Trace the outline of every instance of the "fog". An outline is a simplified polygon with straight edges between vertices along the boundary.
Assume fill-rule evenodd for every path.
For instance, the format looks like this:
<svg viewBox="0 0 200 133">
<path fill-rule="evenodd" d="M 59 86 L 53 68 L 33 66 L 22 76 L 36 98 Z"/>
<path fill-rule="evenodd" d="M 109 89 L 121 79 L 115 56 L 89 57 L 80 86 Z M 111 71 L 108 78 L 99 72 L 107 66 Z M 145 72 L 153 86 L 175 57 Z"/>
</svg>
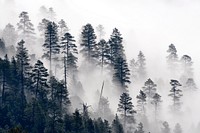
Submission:
<svg viewBox="0 0 200 133">
<path fill-rule="evenodd" d="M 128 62 L 133 58 L 136 59 L 140 50 L 145 54 L 146 59 L 148 78 L 151 78 L 157 85 L 160 78 L 163 80 L 164 84 L 157 87 L 158 92 L 161 94 L 163 102 L 161 108 L 160 121 L 168 121 L 172 129 L 176 123 L 180 123 L 185 132 L 183 133 L 187 133 L 193 125 L 197 126 L 200 121 L 199 91 L 195 92 L 195 94 L 186 94 L 184 91 L 183 104 L 180 115 L 176 116 L 172 115 L 168 108 L 171 103 L 171 99 L 167 96 L 171 87 L 169 83 L 171 78 L 167 69 L 166 59 L 168 46 L 173 43 L 176 47 L 179 58 L 186 54 L 192 57 L 194 72 L 194 78 L 198 87 L 200 87 L 200 79 L 198 78 L 200 75 L 200 59 L 199 55 L 200 47 L 200 0 L 118 0 L 40 0 L 0 0 L 0 32 L 8 22 L 15 26 L 18 21 L 18 16 L 21 11 L 26 11 L 28 12 L 37 32 L 37 25 L 41 20 L 39 12 L 39 8 L 44 5 L 48 8 L 53 7 L 57 16 L 57 20 L 64 19 L 72 34 L 74 35 L 78 45 L 80 37 L 81 27 L 87 23 L 91 23 L 95 27 L 101 23 L 105 28 L 105 39 L 109 39 L 113 28 L 118 28 L 123 38 L 123 42 Z M 102 76 L 99 69 L 95 70 L 89 76 L 85 76 L 84 69 L 81 69 L 79 78 L 83 85 L 85 93 L 84 101 L 90 105 L 94 105 L 98 99 L 95 96 L 96 91 L 101 89 L 102 82 L 105 81 L 105 87 L 103 95 L 108 98 L 112 112 L 116 114 L 119 96 L 114 94 L 112 97 L 113 90 L 111 80 L 112 76 L 108 74 Z M 133 104 L 136 105 L 136 96 L 144 84 L 144 82 L 136 84 L 132 83 L 128 89 L 133 99 Z M 41 51 L 41 47 L 34 47 L 34 51 Z M 80 56 L 79 63 L 79 67 L 83 63 Z M 147 114 L 151 117 L 151 111 Z M 95 106 L 91 109 L 91 110 L 95 110 Z M 40 37 L 38 33 L 36 37 Z"/>
</svg>

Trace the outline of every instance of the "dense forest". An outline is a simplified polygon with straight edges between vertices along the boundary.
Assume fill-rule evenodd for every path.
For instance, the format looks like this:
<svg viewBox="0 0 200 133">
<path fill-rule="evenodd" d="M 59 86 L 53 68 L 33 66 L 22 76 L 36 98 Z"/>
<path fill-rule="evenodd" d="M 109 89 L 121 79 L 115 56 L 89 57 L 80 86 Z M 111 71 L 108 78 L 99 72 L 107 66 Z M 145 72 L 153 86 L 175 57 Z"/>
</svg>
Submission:
<svg viewBox="0 0 200 133">
<path fill-rule="evenodd" d="M 28 12 L 22 11 L 18 17 L 18 23 L 14 25 L 9 23 L 0 32 L 0 115 L 0 132 L 3 133 L 102 133 L 186 133 L 184 127 L 184 123 L 182 118 L 189 115 L 190 110 L 184 102 L 188 104 L 186 99 L 195 100 L 196 95 L 198 88 L 195 82 L 192 57 L 186 54 L 179 58 L 175 44 L 169 44 L 168 48 L 164 51 L 168 54 L 166 58 L 167 66 L 166 71 L 170 74 L 169 79 L 164 75 L 159 79 L 154 79 L 148 74 L 145 55 L 142 51 L 138 51 L 138 55 L 135 59 L 127 60 L 123 36 L 119 29 L 114 27 L 111 35 L 106 40 L 104 26 L 100 24 L 94 27 L 92 24 L 88 23 L 80 27 L 80 34 L 76 37 L 70 33 L 70 29 L 64 19 L 58 20 L 56 13 L 52 7 L 48 8 L 43 5 L 40 9 L 40 14 L 43 18 L 40 21 L 37 26 L 33 24 Z M 195 125 L 190 125 L 190 133 L 198 133 L 200 129 L 200 124 Z M 138 90 L 136 94 L 132 94 L 133 85 Z M 169 114 L 173 121 L 167 121 Z M 188 109 L 185 113 L 183 108 Z M 87 101 L 92 101 L 89 105 Z"/>
</svg>

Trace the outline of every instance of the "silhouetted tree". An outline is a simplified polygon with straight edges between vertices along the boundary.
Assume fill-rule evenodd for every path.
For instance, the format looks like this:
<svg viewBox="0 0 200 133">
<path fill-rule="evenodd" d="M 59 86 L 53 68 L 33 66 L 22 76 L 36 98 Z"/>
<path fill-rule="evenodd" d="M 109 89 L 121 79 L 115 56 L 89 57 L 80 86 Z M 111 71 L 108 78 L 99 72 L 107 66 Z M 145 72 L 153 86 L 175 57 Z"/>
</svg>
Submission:
<svg viewBox="0 0 200 133">
<path fill-rule="evenodd" d="M 112 33 L 108 42 L 110 45 L 110 64 L 113 66 L 118 58 L 121 57 L 121 58 L 125 56 L 124 52 L 124 48 L 122 44 L 123 40 L 123 37 L 122 39 L 121 34 L 117 28 L 114 28 Z"/>
<path fill-rule="evenodd" d="M 170 71 L 172 76 L 177 76 L 178 66 L 178 57 L 176 48 L 174 44 L 170 44 L 168 50 L 166 51 L 170 54 L 167 56 L 167 59 L 168 67 Z"/>
<path fill-rule="evenodd" d="M 181 76 L 181 80 L 184 84 L 186 82 L 188 78 L 192 78 L 193 76 L 193 72 L 192 63 L 193 65 L 192 58 L 191 57 L 187 55 L 183 55 L 181 58 L 180 62 L 181 62 L 182 71 L 183 71 Z"/>
<path fill-rule="evenodd" d="M 90 61 L 88 62 L 94 61 L 94 57 L 95 57 L 97 53 L 96 52 L 97 48 L 96 50 L 96 36 L 94 32 L 94 30 L 91 24 L 87 24 L 84 26 L 83 27 L 81 34 L 81 45 L 80 43 L 81 48 L 80 53 L 82 53 L 86 60 Z"/>
<path fill-rule="evenodd" d="M 178 111 L 180 108 L 180 104 L 181 106 L 180 98 L 184 95 L 181 94 L 182 92 L 183 91 L 177 88 L 177 87 L 182 85 L 178 82 L 180 81 L 175 80 L 171 80 L 170 83 L 172 87 L 170 91 L 170 92 L 169 96 L 172 97 L 173 103 L 173 107 L 174 111 Z"/>
<path fill-rule="evenodd" d="M 17 60 L 17 64 L 19 68 L 20 81 L 21 95 L 21 102 L 22 108 L 25 107 L 26 100 L 25 96 L 25 92 L 24 91 L 26 83 L 28 76 L 30 76 L 30 71 L 31 67 L 29 63 L 30 60 L 28 55 L 28 51 L 24 45 L 25 42 L 22 40 L 18 43 L 17 50 L 16 58 Z"/>
<path fill-rule="evenodd" d="M 39 59 L 35 64 L 32 70 L 31 76 L 32 80 L 32 88 L 33 86 L 32 90 L 35 96 L 35 99 L 43 99 L 43 96 L 44 98 L 46 94 L 47 96 L 47 89 L 48 87 L 47 82 L 48 72 L 46 71 L 48 71 L 44 66 L 43 64 Z"/>
<path fill-rule="evenodd" d="M 148 100 L 151 100 L 152 99 L 156 92 L 156 86 L 157 86 L 150 78 L 145 82 L 144 87 L 142 87 L 144 92 L 147 96 Z"/>
<path fill-rule="evenodd" d="M 112 133 L 124 133 L 123 127 L 119 120 L 118 116 L 116 114 L 115 118 L 112 123 Z"/>
<path fill-rule="evenodd" d="M 124 92 L 120 97 L 119 103 L 118 106 L 118 112 L 121 112 L 122 114 L 121 113 L 124 123 L 123 127 L 125 128 L 126 126 L 126 122 L 129 121 L 130 121 L 130 118 L 134 124 L 135 120 L 134 117 L 134 113 L 136 113 L 136 111 L 132 108 L 134 107 L 131 100 L 132 100 L 132 99 L 127 92 Z"/>
<path fill-rule="evenodd" d="M 114 72 L 113 79 L 114 83 L 118 83 L 116 84 L 121 88 L 119 89 L 125 90 L 128 86 L 126 85 L 131 83 L 130 79 L 129 75 L 130 77 L 130 71 L 128 67 L 128 65 L 125 58 L 124 60 L 122 57 L 118 57 L 116 60 L 116 62 L 114 66 Z"/>
<path fill-rule="evenodd" d="M 140 111 L 145 114 L 145 110 L 146 98 L 146 94 L 141 90 L 140 89 L 139 95 L 136 96 L 137 100 L 138 98 L 137 103 L 139 105 L 137 105 L 139 109 L 139 111 Z"/>
<path fill-rule="evenodd" d="M 98 49 L 98 53 L 97 58 L 99 62 L 98 64 L 101 66 L 101 71 L 103 72 L 104 67 L 109 64 L 110 54 L 109 55 L 110 51 L 110 48 L 107 42 L 103 39 L 101 39 L 97 44 Z"/>
<path fill-rule="evenodd" d="M 58 55 L 60 51 L 60 47 L 58 43 L 58 37 L 57 30 L 58 26 L 53 22 L 49 22 L 45 32 L 45 43 L 43 45 L 44 49 L 45 48 L 44 50 L 46 51 L 43 56 L 44 57 L 48 59 L 49 59 L 50 63 L 50 76 L 52 73 L 52 63 L 53 55 L 54 57 L 57 53 Z"/>
</svg>

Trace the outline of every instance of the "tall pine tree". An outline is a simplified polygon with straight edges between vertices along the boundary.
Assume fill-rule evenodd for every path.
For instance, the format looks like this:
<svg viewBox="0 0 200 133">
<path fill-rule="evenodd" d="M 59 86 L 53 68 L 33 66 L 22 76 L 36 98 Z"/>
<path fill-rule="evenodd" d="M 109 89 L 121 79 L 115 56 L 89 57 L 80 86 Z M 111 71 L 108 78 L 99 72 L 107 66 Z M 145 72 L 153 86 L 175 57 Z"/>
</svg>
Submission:
<svg viewBox="0 0 200 133">
<path fill-rule="evenodd" d="M 49 22 L 45 32 L 45 43 L 43 45 L 45 52 L 43 56 L 44 57 L 48 59 L 50 63 L 49 62 L 50 68 L 50 75 L 52 75 L 52 61 L 56 54 L 59 54 L 60 50 L 60 47 L 58 41 L 58 36 L 57 31 L 58 33 L 57 28 L 59 27 L 55 24 L 57 23 L 51 22 Z"/>
</svg>

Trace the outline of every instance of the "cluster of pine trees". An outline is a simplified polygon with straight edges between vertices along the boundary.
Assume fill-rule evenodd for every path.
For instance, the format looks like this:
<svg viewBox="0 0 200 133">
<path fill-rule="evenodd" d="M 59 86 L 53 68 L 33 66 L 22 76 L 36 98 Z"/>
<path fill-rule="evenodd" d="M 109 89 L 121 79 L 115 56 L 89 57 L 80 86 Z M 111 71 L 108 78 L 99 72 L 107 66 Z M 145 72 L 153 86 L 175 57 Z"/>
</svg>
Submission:
<svg viewBox="0 0 200 133">
<path fill-rule="evenodd" d="M 1 86 L 0 91 L 0 132 L 7 132 L 54 133 L 121 133 L 125 132 L 130 133 L 148 133 L 142 128 L 145 124 L 147 108 L 154 112 L 155 120 L 157 123 L 158 109 L 162 101 L 161 96 L 157 91 L 157 86 L 151 79 L 147 79 L 146 64 L 146 60 L 144 54 L 140 50 L 137 60 L 132 59 L 129 66 L 128 64 L 124 48 L 122 35 L 118 29 L 114 28 L 110 37 L 108 40 L 103 39 L 104 33 L 102 24 L 97 27 L 99 35 L 97 36 L 93 27 L 90 23 L 83 26 L 80 36 L 80 49 L 78 49 L 76 40 L 67 26 L 66 22 L 62 18 L 59 22 L 55 22 L 55 13 L 52 8 L 47 9 L 43 7 L 41 9 L 48 17 L 44 18 L 38 25 L 39 30 L 42 42 L 43 54 L 41 55 L 30 54 L 27 47 L 36 42 L 36 35 L 34 27 L 29 17 L 28 12 L 21 12 L 19 16 L 19 20 L 16 31 L 13 25 L 8 24 L 3 31 L 0 46 L 1 55 L 5 57 L 0 58 L 0 82 Z M 81 88 L 81 84 L 77 85 L 79 79 L 78 57 L 79 52 L 83 59 L 85 71 L 90 71 L 96 67 L 100 68 L 101 73 L 107 72 L 112 75 L 112 82 L 114 87 L 120 95 L 117 112 L 121 115 L 114 115 L 109 108 L 109 103 L 107 99 L 100 94 L 98 109 L 96 113 L 99 118 L 92 117 L 96 114 L 91 114 L 88 109 L 90 107 L 83 103 L 81 109 L 74 109 L 70 98 L 69 89 L 75 87 Z M 182 86 L 176 78 L 179 77 L 185 88 L 192 89 L 197 89 L 193 78 L 192 65 L 192 60 L 190 56 L 184 54 L 179 61 L 175 46 L 171 44 L 168 50 L 167 62 L 174 77 L 170 82 L 171 88 L 168 96 L 172 98 L 172 109 L 175 113 L 180 110 L 181 104 L 182 90 L 178 87 Z M 131 96 L 129 94 L 128 88 L 131 81 L 135 83 L 144 81 L 144 85 L 137 96 L 137 109 L 134 109 Z M 166 121 L 162 123 L 163 128 L 160 129 L 162 133 L 170 133 L 169 125 Z M 181 125 L 177 123 L 173 133 L 182 133 Z M 107 120 L 103 115 L 110 113 L 112 120 Z M 62 68 L 62 77 L 57 73 L 59 68 Z M 178 70 L 181 70 L 181 75 L 177 75 Z M 43 62 L 48 60 L 48 64 Z"/>
</svg>

